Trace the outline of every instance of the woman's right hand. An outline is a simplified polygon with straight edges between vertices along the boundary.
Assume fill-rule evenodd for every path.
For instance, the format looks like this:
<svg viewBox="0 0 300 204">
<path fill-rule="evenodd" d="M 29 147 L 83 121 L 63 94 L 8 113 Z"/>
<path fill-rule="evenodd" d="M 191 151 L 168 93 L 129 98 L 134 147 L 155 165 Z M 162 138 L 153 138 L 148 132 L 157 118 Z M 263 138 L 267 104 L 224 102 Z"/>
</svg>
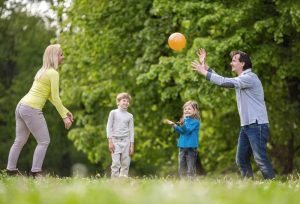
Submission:
<svg viewBox="0 0 300 204">
<path fill-rule="evenodd" d="M 72 123 L 71 119 L 68 117 L 67 117 L 63 119 L 65 126 L 66 129 L 69 129 L 71 127 Z"/>
<path fill-rule="evenodd" d="M 74 120 L 74 118 L 72 113 L 70 111 L 69 113 L 68 111 L 67 116 L 71 121 L 72 123 Z"/>
</svg>

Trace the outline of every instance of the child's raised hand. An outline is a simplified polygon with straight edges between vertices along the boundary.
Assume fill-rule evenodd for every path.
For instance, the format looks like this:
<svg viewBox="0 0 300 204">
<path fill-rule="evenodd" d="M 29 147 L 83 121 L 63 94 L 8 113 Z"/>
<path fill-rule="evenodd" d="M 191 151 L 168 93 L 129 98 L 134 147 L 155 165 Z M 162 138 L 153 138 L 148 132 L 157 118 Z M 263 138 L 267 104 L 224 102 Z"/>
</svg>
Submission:
<svg viewBox="0 0 300 204">
<path fill-rule="evenodd" d="M 167 119 L 165 119 L 162 121 L 166 124 L 171 125 L 175 125 L 175 123 Z"/>
<path fill-rule="evenodd" d="M 184 122 L 182 116 L 179 121 L 178 121 L 175 123 L 179 125 L 182 126 Z"/>
</svg>

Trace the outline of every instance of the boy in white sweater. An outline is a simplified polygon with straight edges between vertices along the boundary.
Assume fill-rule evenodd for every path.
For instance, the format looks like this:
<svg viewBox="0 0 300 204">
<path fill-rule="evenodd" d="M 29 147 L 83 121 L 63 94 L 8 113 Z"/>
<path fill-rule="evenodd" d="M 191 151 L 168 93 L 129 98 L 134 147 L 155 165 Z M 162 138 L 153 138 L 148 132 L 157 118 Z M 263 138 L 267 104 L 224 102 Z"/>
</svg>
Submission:
<svg viewBox="0 0 300 204">
<path fill-rule="evenodd" d="M 111 173 L 112 178 L 124 177 L 128 177 L 129 168 L 130 164 L 130 157 L 134 152 L 134 126 L 133 115 L 128 112 L 127 113 L 127 109 L 131 100 L 131 96 L 127 93 L 119 93 L 116 100 L 118 108 L 111 111 L 109 115 L 106 129 L 107 133 L 107 137 L 109 142 L 109 150 L 111 153 L 112 158 Z"/>
</svg>

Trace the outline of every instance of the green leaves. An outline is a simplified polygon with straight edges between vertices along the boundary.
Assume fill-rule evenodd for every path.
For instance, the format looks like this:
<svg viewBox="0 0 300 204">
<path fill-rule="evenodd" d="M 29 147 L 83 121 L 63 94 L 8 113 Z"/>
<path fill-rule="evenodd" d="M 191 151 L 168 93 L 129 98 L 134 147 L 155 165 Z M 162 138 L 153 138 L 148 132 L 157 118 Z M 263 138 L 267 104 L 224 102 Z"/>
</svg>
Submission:
<svg viewBox="0 0 300 204">
<path fill-rule="evenodd" d="M 208 172 L 233 170 L 235 147 L 239 128 L 239 124 L 234 91 L 220 88 L 211 84 L 191 69 L 191 62 L 197 59 L 196 52 L 201 46 L 207 49 L 207 64 L 219 74 L 231 77 L 229 51 L 234 50 L 243 50 L 251 55 L 254 70 L 263 81 L 272 129 L 271 148 L 279 147 L 279 138 L 293 139 L 294 150 L 300 145 L 300 141 L 292 136 L 299 133 L 299 127 L 294 128 L 292 133 L 288 131 L 298 119 L 287 107 L 294 107 L 293 111 L 298 112 L 299 103 L 294 99 L 287 104 L 288 93 L 292 92 L 299 98 L 299 88 L 295 88 L 299 81 L 299 9 L 297 3 L 282 1 L 261 1 L 255 0 L 222 2 L 216 1 L 150 1 L 146 0 L 121 2 L 116 0 L 108 1 L 75 1 L 69 10 L 62 9 L 68 17 L 60 23 L 63 29 L 60 39 L 67 57 L 63 70 L 63 82 L 64 98 L 71 106 L 76 118 L 76 128 L 68 134 L 76 148 L 86 153 L 91 161 L 99 163 L 103 170 L 110 161 L 108 153 L 105 129 L 108 112 L 116 107 L 115 100 L 117 93 L 127 91 L 134 97 L 129 112 L 134 114 L 136 129 L 136 154 L 133 158 L 133 170 L 138 174 L 158 174 L 163 175 L 176 172 L 176 134 L 160 122 L 166 117 L 177 121 L 182 114 L 181 107 L 185 101 L 192 99 L 199 102 L 202 116 L 202 128 L 200 132 L 200 149 L 202 161 Z M 167 47 L 167 39 L 172 32 L 181 32 L 187 37 L 187 46 L 181 53 L 174 52 Z M 288 116 L 293 122 L 284 125 L 279 121 Z M 282 160 L 278 159 L 276 165 L 286 165 Z M 291 76 L 297 77 L 290 86 Z M 164 166 L 167 161 L 170 172 Z M 287 110 L 283 114 L 282 109 Z"/>
</svg>

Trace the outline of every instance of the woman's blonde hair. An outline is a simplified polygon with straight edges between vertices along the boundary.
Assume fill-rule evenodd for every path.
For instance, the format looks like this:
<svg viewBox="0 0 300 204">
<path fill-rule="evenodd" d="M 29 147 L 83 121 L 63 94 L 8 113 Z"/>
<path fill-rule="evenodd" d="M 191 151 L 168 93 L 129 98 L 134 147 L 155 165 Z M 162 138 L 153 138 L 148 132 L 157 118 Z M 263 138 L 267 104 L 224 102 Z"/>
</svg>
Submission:
<svg viewBox="0 0 300 204">
<path fill-rule="evenodd" d="M 191 117 L 196 118 L 200 120 L 199 107 L 197 102 L 195 101 L 189 100 L 191 101 L 187 101 L 183 106 L 183 111 L 184 109 L 184 108 L 188 106 L 192 106 L 192 108 L 193 108 L 195 112 L 193 116 Z"/>
<path fill-rule="evenodd" d="M 35 80 L 37 80 L 44 74 L 46 70 L 50 69 L 54 69 L 57 70 L 58 68 L 59 63 L 58 59 L 59 55 L 62 51 L 60 44 L 51 44 L 53 45 L 49 45 L 45 50 L 43 57 L 43 64 L 42 66 L 36 74 L 35 76 Z"/>
</svg>

